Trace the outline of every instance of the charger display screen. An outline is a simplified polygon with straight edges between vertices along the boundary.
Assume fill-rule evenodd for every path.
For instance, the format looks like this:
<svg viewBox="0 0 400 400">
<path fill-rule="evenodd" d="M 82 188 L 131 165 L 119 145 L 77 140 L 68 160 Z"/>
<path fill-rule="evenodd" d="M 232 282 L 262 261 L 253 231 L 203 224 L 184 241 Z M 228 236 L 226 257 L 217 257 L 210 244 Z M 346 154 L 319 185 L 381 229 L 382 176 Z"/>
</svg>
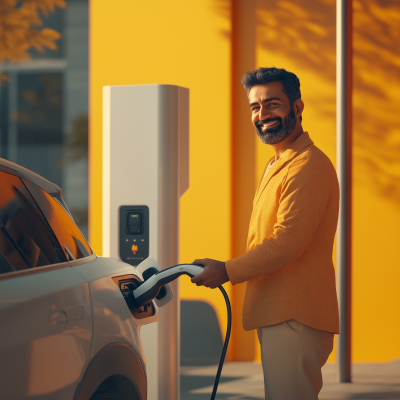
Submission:
<svg viewBox="0 0 400 400">
<path fill-rule="evenodd" d="M 135 206 L 121 206 L 119 210 L 119 235 L 119 252 L 121 260 L 133 266 L 137 266 L 145 259 L 149 256 L 149 208 L 143 205 Z"/>
</svg>

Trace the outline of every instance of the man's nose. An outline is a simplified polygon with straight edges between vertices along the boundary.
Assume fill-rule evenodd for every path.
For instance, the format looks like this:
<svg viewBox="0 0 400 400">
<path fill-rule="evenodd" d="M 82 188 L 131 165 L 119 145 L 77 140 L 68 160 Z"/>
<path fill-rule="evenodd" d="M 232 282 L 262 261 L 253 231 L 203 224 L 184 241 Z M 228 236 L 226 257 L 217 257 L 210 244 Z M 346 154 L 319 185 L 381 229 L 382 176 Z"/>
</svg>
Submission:
<svg viewBox="0 0 400 400">
<path fill-rule="evenodd" d="M 271 114 L 268 108 L 261 106 L 259 112 L 259 120 L 263 120 L 271 117 Z"/>
</svg>

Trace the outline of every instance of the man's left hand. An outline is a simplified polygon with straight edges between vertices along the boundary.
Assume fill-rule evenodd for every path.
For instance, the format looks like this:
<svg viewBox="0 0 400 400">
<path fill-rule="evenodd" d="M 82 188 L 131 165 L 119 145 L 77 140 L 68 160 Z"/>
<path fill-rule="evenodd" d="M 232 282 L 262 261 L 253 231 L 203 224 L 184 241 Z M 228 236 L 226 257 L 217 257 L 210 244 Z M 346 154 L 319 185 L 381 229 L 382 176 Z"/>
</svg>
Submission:
<svg viewBox="0 0 400 400">
<path fill-rule="evenodd" d="M 225 262 L 223 262 L 211 259 L 197 259 L 191 264 L 197 264 L 204 265 L 204 271 L 190 280 L 198 286 L 205 286 L 213 289 L 229 281 L 229 277 L 226 270 L 225 266 Z"/>
</svg>

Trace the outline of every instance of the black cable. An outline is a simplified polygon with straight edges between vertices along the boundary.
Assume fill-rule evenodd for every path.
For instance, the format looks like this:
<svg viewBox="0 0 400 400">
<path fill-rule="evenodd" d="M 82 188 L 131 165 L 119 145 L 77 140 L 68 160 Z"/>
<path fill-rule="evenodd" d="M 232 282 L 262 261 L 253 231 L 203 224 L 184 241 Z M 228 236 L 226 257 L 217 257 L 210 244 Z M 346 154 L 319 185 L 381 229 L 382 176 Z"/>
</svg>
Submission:
<svg viewBox="0 0 400 400">
<path fill-rule="evenodd" d="M 221 374 L 229 342 L 231 331 L 232 316 L 231 313 L 231 307 L 228 295 L 222 286 L 217 286 L 222 293 L 224 297 L 226 303 L 228 320 L 227 321 L 227 327 L 225 339 L 223 348 L 218 368 L 211 397 L 211 400 L 214 400 L 216 395 Z"/>
</svg>

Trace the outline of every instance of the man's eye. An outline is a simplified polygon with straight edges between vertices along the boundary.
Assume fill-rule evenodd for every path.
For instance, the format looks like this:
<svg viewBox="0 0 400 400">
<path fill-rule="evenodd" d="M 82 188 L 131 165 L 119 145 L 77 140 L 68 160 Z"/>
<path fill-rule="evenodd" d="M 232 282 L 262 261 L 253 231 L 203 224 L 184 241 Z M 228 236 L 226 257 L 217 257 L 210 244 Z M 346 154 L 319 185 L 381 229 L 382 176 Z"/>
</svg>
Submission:
<svg viewBox="0 0 400 400">
<path fill-rule="evenodd" d="M 273 102 L 268 104 L 271 106 L 272 104 L 272 106 L 277 105 L 279 104 L 275 102 Z"/>
</svg>

